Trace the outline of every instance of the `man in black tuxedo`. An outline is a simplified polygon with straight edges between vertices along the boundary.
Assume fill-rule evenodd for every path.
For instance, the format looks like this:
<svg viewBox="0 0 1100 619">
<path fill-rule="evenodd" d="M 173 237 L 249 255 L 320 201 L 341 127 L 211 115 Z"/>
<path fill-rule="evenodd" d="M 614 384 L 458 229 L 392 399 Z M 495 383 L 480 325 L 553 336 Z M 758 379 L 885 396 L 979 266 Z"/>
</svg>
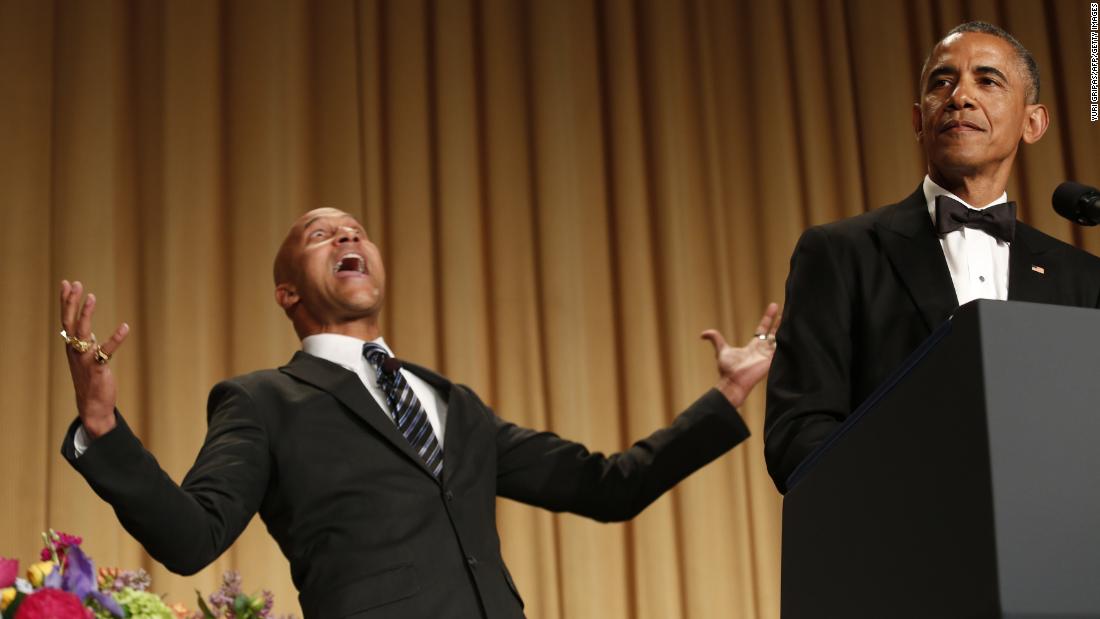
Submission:
<svg viewBox="0 0 1100 619">
<path fill-rule="evenodd" d="M 779 491 L 787 492 L 787 480 L 801 462 L 961 304 L 981 297 L 1089 307 L 1100 307 L 1100 260 L 1015 220 L 1015 204 L 1007 202 L 1006 186 L 1019 143 L 1035 143 L 1048 128 L 1048 112 L 1039 101 L 1039 73 L 1033 57 L 1013 36 L 990 24 L 972 21 L 956 28 L 934 46 L 920 74 L 920 100 L 912 110 L 913 129 L 926 157 L 927 177 L 906 200 L 858 216 L 805 230 L 793 253 L 776 355 L 768 383 L 765 448 L 768 469 Z"/>
<path fill-rule="evenodd" d="M 79 414 L 64 440 L 62 453 L 115 510 L 123 526 L 158 560 L 177 573 L 194 573 L 218 557 L 236 538 L 257 511 L 288 560 L 307 618 L 522 617 L 522 599 L 502 560 L 495 522 L 496 496 L 605 521 L 628 520 L 680 480 L 744 440 L 749 432 L 735 409 L 767 372 L 773 352 L 775 304 L 768 308 L 750 345 L 730 348 L 716 331 L 704 332 L 717 351 L 720 382 L 666 427 L 619 454 L 605 456 L 551 434 L 518 427 L 498 417 L 467 387 L 454 384 L 430 370 L 395 360 L 378 329 L 386 278 L 379 251 L 353 217 L 333 209 L 317 209 L 299 218 L 275 258 L 275 298 L 292 322 L 304 348 L 284 366 L 222 381 L 209 394 L 207 436 L 195 463 L 180 486 L 167 477 L 115 409 L 116 387 L 108 363 L 130 330 L 125 323 L 100 347 L 89 334 L 96 301 L 79 283 L 61 282 L 61 313 Z"/>
</svg>

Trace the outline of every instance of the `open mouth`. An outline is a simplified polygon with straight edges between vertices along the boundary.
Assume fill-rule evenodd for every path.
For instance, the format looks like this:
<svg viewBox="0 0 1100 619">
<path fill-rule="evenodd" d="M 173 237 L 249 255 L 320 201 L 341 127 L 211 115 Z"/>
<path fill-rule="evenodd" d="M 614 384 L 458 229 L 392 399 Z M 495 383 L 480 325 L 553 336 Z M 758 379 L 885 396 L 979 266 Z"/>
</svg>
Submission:
<svg viewBox="0 0 1100 619">
<path fill-rule="evenodd" d="M 362 255 L 355 253 L 349 253 L 340 257 L 335 264 L 332 271 L 337 274 L 345 273 L 352 274 L 366 274 L 366 260 Z"/>
</svg>

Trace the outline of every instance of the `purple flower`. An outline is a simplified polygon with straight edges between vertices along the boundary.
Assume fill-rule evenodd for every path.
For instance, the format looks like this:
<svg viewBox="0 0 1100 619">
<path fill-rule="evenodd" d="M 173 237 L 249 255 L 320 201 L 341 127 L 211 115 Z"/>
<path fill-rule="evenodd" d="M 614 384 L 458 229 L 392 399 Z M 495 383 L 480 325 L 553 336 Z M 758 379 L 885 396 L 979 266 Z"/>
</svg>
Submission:
<svg viewBox="0 0 1100 619">
<path fill-rule="evenodd" d="M 87 603 L 89 597 L 94 599 L 105 609 L 118 617 L 125 617 L 122 609 L 114 599 L 98 590 L 96 578 L 96 571 L 92 562 L 83 552 L 78 545 L 68 547 L 67 554 L 68 567 L 60 577 L 60 588 L 77 596 L 82 602 Z M 47 587 L 52 576 L 58 574 L 59 570 L 54 570 L 47 578 Z"/>
<path fill-rule="evenodd" d="M 268 590 L 263 590 L 262 595 L 264 600 L 264 604 L 260 612 L 260 617 L 265 619 L 269 617 L 274 604 L 274 595 Z"/>
<path fill-rule="evenodd" d="M 147 591 L 151 585 L 151 578 L 145 570 L 140 568 L 136 571 L 126 570 L 122 570 L 117 573 L 112 582 L 110 588 L 115 591 L 120 591 L 125 588 L 129 588 L 135 591 Z"/>
<path fill-rule="evenodd" d="M 219 589 L 210 595 L 208 599 L 211 607 L 220 613 L 227 612 L 234 608 L 235 599 L 241 594 L 241 578 L 239 573 L 233 570 L 229 570 L 223 574 L 223 584 Z"/>
<path fill-rule="evenodd" d="M 62 589 L 62 575 L 59 569 L 51 569 L 51 572 L 45 576 L 42 583 L 44 588 L 58 589 Z"/>
<path fill-rule="evenodd" d="M 74 594 L 83 601 L 87 596 L 89 592 L 96 589 L 95 569 L 91 561 L 78 546 L 73 546 L 68 551 L 68 566 L 61 577 L 61 588 Z M 55 570 L 51 574 L 59 572 Z"/>
<path fill-rule="evenodd" d="M 125 617 L 125 614 L 119 603 L 111 596 L 98 590 L 94 590 L 88 594 L 90 598 L 95 600 L 101 607 L 117 617 Z"/>
</svg>

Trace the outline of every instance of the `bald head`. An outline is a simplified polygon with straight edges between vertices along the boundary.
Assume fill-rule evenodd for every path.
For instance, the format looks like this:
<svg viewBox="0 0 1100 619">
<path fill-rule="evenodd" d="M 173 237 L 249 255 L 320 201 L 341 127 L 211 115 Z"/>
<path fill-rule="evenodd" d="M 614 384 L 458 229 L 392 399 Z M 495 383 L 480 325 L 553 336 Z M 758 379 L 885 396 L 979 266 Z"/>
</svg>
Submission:
<svg viewBox="0 0 1100 619">
<path fill-rule="evenodd" d="M 324 217 L 351 217 L 342 211 L 332 208 L 324 207 L 309 211 L 298 218 L 292 226 L 281 244 L 275 258 L 273 268 L 274 282 L 276 286 L 294 281 L 296 274 L 295 264 L 298 251 L 304 244 L 304 232 L 311 224 Z"/>
<path fill-rule="evenodd" d="M 276 301 L 291 320 L 300 338 L 319 333 L 339 333 L 369 340 L 378 335 L 378 315 L 382 308 L 385 274 L 380 253 L 357 220 L 345 212 L 331 208 L 321 208 L 310 211 L 298 218 L 289 230 L 276 255 L 273 268 Z"/>
</svg>

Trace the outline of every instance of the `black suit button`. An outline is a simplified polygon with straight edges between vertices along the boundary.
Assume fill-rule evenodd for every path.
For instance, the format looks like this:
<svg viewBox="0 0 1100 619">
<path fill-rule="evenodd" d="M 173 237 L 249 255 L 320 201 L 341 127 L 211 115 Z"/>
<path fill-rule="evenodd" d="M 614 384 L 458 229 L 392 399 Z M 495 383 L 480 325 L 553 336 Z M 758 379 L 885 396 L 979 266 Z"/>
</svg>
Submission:
<svg viewBox="0 0 1100 619">
<path fill-rule="evenodd" d="M 448 501 L 453 501 L 454 499 L 454 495 L 452 491 L 448 490 L 444 492 L 444 498 Z"/>
<path fill-rule="evenodd" d="M 477 558 L 471 555 L 466 557 L 466 560 L 468 564 L 471 568 L 475 568 L 478 564 Z"/>
</svg>

